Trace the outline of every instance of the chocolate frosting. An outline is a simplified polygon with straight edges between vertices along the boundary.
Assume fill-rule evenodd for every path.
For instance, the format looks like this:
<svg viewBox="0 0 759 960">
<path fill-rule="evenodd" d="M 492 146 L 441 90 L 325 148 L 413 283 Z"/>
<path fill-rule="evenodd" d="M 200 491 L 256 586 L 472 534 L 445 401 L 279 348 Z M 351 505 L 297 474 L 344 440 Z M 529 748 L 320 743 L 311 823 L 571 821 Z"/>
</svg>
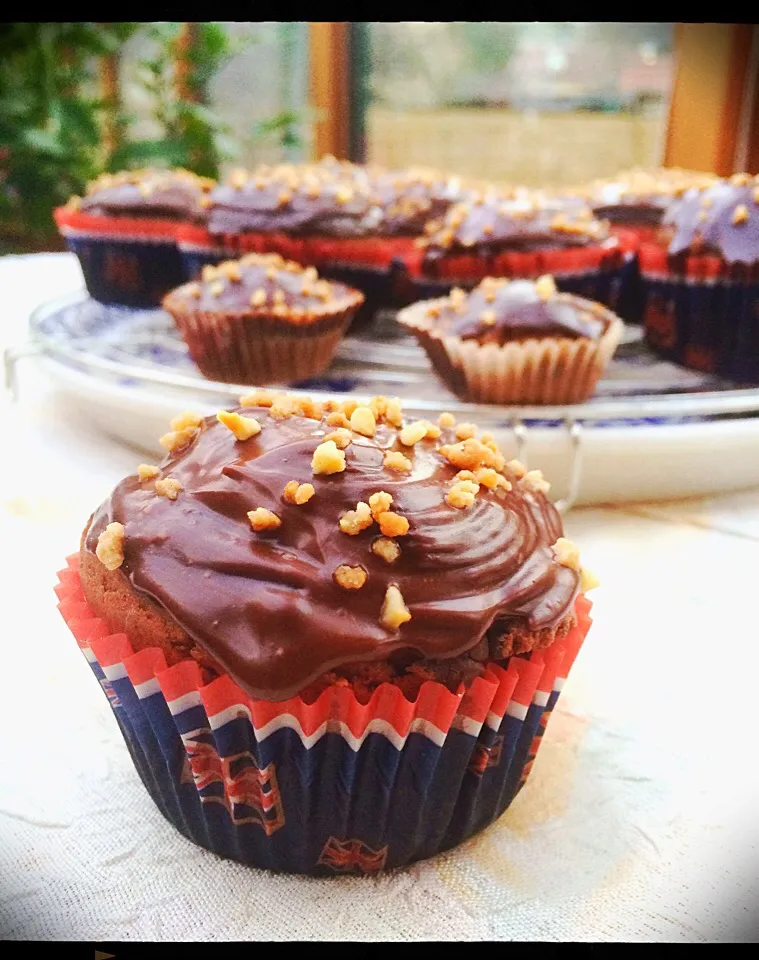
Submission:
<svg viewBox="0 0 759 960">
<path fill-rule="evenodd" d="M 531 491 L 506 469 L 513 490 L 481 488 L 472 506 L 460 510 L 444 499 L 457 470 L 436 448 L 443 441 L 457 443 L 450 428 L 439 440 L 425 439 L 410 448 L 399 445 L 397 428 L 381 422 L 373 439 L 353 433 L 343 473 L 312 476 L 313 450 L 333 428 L 320 421 L 299 416 L 275 420 L 265 407 L 245 407 L 238 412 L 260 420 L 262 432 L 242 442 L 214 418 L 207 418 L 189 449 L 166 459 L 161 475 L 179 480 L 183 488 L 175 501 L 155 495 L 154 482 L 126 477 L 94 515 L 84 548 L 94 554 L 99 535 L 112 520 L 125 525 L 124 561 L 119 571 L 139 594 L 152 599 L 253 696 L 279 701 L 295 694 L 313 680 L 338 665 L 385 660 L 398 651 L 414 651 L 429 659 L 453 658 L 473 648 L 489 628 L 518 623 L 532 629 L 555 628 L 570 614 L 579 588 L 579 573 L 555 560 L 550 546 L 563 534 L 560 518 L 544 494 Z M 381 534 L 376 524 L 353 537 L 339 530 L 339 517 L 379 490 L 393 495 L 392 510 L 409 519 L 409 534 L 396 538 L 401 554 L 392 565 L 372 552 L 370 543 Z M 397 585 L 413 617 L 395 630 L 381 625 L 380 616 L 387 587 Z M 337 566 L 362 566 L 369 576 L 362 589 L 346 590 L 332 578 Z M 283 489 L 290 480 L 314 483 L 315 495 L 303 505 L 283 502 Z M 278 529 L 255 533 L 246 514 L 259 506 L 272 511 L 282 520 Z M 383 451 L 400 449 L 414 463 L 410 473 L 397 473 L 383 466 Z"/>
<path fill-rule="evenodd" d="M 452 204 L 464 198 L 466 191 L 459 178 L 433 170 L 422 168 L 412 168 L 402 171 L 382 171 L 372 177 L 372 186 L 382 212 L 382 218 L 377 230 L 383 234 L 413 236 L 422 234 L 428 223 L 444 216 Z"/>
<path fill-rule="evenodd" d="M 532 250 L 583 246 L 604 241 L 608 235 L 605 225 L 594 219 L 589 209 L 584 207 L 556 211 L 556 202 L 548 202 L 537 193 L 518 191 L 509 196 L 490 194 L 453 206 L 448 212 L 441 226 L 430 234 L 424 243 L 427 258 L 434 259 L 451 252 L 474 251 L 486 253 L 501 250 Z"/>
<path fill-rule="evenodd" d="M 78 207 L 82 212 L 98 215 L 142 217 L 158 217 L 164 219 L 198 220 L 202 217 L 202 199 L 215 183 L 211 180 L 199 177 L 186 170 L 137 170 L 103 175 L 88 186 L 87 195 L 79 200 Z"/>
<path fill-rule="evenodd" d="M 608 319 L 600 306 L 581 297 L 552 291 L 548 296 L 539 294 L 540 285 L 530 280 L 507 280 L 488 278 L 468 294 L 459 291 L 442 302 L 442 307 L 432 307 L 436 312 L 435 326 L 462 339 L 474 339 L 484 342 L 504 343 L 542 337 L 581 338 L 599 339 L 608 327 Z"/>
<path fill-rule="evenodd" d="M 594 181 L 586 191 L 595 216 L 619 224 L 658 226 L 666 212 L 678 198 L 689 188 L 707 186 L 715 181 L 715 175 L 676 168 L 663 168 L 654 170 L 634 169 L 622 172 L 612 179 Z"/>
<path fill-rule="evenodd" d="M 286 231 L 292 233 L 318 233 L 340 236 L 360 236 L 372 231 L 380 220 L 380 213 L 367 177 L 357 166 L 325 162 L 309 165 L 283 165 L 275 168 L 263 167 L 251 173 L 238 169 L 211 193 L 207 221 L 207 229 L 214 234 L 237 233 L 247 231 L 259 232 Z"/>
<path fill-rule="evenodd" d="M 176 309 L 228 314 L 245 313 L 274 314 L 296 322 L 307 322 L 360 305 L 363 301 L 363 294 L 341 283 L 320 279 L 315 267 L 306 268 L 275 254 L 250 254 L 236 261 L 227 261 L 216 266 L 205 265 L 199 281 L 185 284 L 171 292 L 164 300 L 165 307 L 171 311 Z"/>
<path fill-rule="evenodd" d="M 738 174 L 729 180 L 721 180 L 706 188 L 688 190 L 669 212 L 664 222 L 673 226 L 673 234 L 669 249 L 669 254 L 694 253 L 715 253 L 729 263 L 753 264 L 759 262 L 759 177 Z"/>
</svg>

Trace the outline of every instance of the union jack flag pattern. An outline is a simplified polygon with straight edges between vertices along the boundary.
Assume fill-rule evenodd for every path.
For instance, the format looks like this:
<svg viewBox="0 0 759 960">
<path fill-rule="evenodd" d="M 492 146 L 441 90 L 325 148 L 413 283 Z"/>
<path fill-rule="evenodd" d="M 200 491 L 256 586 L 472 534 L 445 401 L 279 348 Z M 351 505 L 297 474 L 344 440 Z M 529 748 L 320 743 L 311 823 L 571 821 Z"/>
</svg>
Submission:
<svg viewBox="0 0 759 960">
<path fill-rule="evenodd" d="M 226 675 L 204 686 L 197 663 L 187 660 L 168 668 L 160 649 L 133 651 L 125 634 L 110 635 L 85 602 L 78 574 L 78 557 L 59 573 L 59 609 L 109 699 L 138 772 L 150 794 L 166 818 L 189 839 L 223 856 L 271 869 L 307 874 L 371 873 L 408 864 L 453 847 L 500 816 L 521 788 L 564 680 L 591 624 L 587 599 L 577 598 L 577 626 L 564 638 L 526 658 L 514 657 L 503 666 L 493 665 L 467 689 L 455 694 L 435 683 L 424 684 L 415 703 L 408 702 L 396 687 L 381 687 L 366 706 L 357 703 L 350 688 L 335 686 L 310 705 L 296 697 L 281 703 L 252 700 Z"/>
</svg>

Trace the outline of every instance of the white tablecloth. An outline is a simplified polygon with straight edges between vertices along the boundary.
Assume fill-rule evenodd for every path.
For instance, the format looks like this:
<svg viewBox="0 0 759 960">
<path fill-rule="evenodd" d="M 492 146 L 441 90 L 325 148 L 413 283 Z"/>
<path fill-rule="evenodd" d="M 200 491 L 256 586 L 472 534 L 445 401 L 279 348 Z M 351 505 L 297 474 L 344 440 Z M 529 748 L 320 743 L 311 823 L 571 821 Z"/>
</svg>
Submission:
<svg viewBox="0 0 759 960">
<path fill-rule="evenodd" d="M 133 768 L 110 708 L 55 609 L 54 577 L 91 511 L 137 462 L 137 455 L 69 417 L 30 360 L 20 366 L 20 399 L 0 403 L 0 585 L 3 621 L 0 684 L 4 723 L 0 750 L 0 936 L 16 939 L 149 940 L 521 940 L 754 941 L 759 938 L 759 793 L 753 679 L 759 674 L 756 605 L 759 559 L 759 490 L 708 501 L 575 511 L 566 526 L 603 582 L 595 597 L 593 628 L 558 704 L 528 784 L 499 822 L 455 851 L 396 873 L 376 878 L 307 879 L 271 874 L 220 860 L 181 837 L 156 810 Z M 0 346 L 23 338 L 29 307 L 80 283 L 75 262 L 64 256 L 0 259 Z"/>
</svg>

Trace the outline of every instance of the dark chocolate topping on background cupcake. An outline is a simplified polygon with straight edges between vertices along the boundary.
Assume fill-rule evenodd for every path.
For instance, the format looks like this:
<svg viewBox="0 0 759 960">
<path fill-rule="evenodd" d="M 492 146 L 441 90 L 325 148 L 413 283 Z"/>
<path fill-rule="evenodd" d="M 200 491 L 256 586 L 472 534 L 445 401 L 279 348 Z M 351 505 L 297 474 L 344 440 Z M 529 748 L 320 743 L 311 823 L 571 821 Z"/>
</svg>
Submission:
<svg viewBox="0 0 759 960">
<path fill-rule="evenodd" d="M 427 309 L 429 315 L 434 318 L 435 330 L 453 335 L 465 340 L 470 339 L 501 344 L 508 342 L 546 337 L 599 339 L 608 327 L 609 323 L 607 312 L 592 302 L 579 297 L 558 292 L 552 277 L 544 276 L 535 281 L 486 278 L 469 293 L 455 288 L 446 299 L 432 302 Z"/>
<path fill-rule="evenodd" d="M 674 201 L 689 188 L 706 186 L 715 181 L 715 175 L 676 168 L 663 168 L 656 170 L 635 169 L 622 172 L 613 178 L 595 181 L 586 188 L 589 203 L 596 217 L 614 222 L 636 223 L 642 225 L 657 226 Z"/>
<path fill-rule="evenodd" d="M 340 283 L 319 278 L 316 267 L 305 267 L 274 254 L 249 254 L 239 260 L 223 262 L 217 266 L 205 265 L 200 280 L 183 285 L 170 293 L 164 300 L 167 306 L 207 312 L 261 314 L 278 316 L 295 323 L 307 323 L 360 304 L 363 300 L 363 294 Z"/>
<path fill-rule="evenodd" d="M 555 632 L 569 624 L 581 580 L 577 550 L 563 538 L 560 517 L 545 495 L 548 486 L 539 473 L 506 461 L 490 438 L 476 439 L 476 428 L 442 414 L 439 426 L 419 420 L 403 425 L 399 402 L 378 397 L 366 405 L 347 404 L 329 414 L 314 401 L 260 392 L 245 399 L 238 411 L 204 419 L 181 416 L 161 443 L 172 451 L 162 466 L 123 480 L 94 516 L 83 547 L 117 576 L 126 578 L 138 595 L 151 599 L 250 694 L 278 701 L 296 693 L 316 678 L 341 665 L 383 661 L 400 654 L 443 661 L 469 651 L 494 632 L 502 637 L 514 629 Z"/>
<path fill-rule="evenodd" d="M 323 162 L 319 164 L 305 165 L 282 165 L 274 168 L 262 167 L 251 173 L 238 169 L 213 191 L 209 197 L 207 227 L 211 233 L 220 234 L 226 233 L 287 231 L 293 233 L 319 233 L 338 236 L 359 236 L 372 231 L 380 219 L 380 212 L 367 178 L 357 166 Z"/>
<path fill-rule="evenodd" d="M 673 226 L 673 234 L 669 249 L 671 255 L 686 253 L 719 255 L 727 262 L 753 264 L 759 261 L 759 176 L 752 177 L 746 174 L 738 174 L 727 180 L 721 180 L 706 188 L 689 190 L 671 209 L 664 222 Z"/>
<path fill-rule="evenodd" d="M 122 171 L 115 174 L 105 174 L 88 185 L 86 196 L 82 198 L 75 198 L 76 207 L 83 212 L 95 215 L 141 217 L 158 217 L 164 219 L 200 219 L 203 211 L 203 199 L 216 183 L 212 179 L 200 177 L 186 170 L 147 170 Z"/>
<path fill-rule="evenodd" d="M 539 194 L 526 191 L 517 191 L 512 196 L 486 195 L 472 201 L 458 204 L 451 208 L 441 224 L 423 242 L 427 257 L 434 258 L 453 252 L 487 252 L 504 250 L 527 251 L 539 249 L 555 249 L 601 243 L 607 238 L 607 231 L 604 224 L 594 219 L 589 209 L 583 208 L 556 211 L 555 204 L 545 201 Z"/>
<path fill-rule="evenodd" d="M 415 236 L 422 235 L 428 222 L 443 217 L 452 204 L 466 197 L 466 190 L 459 177 L 426 168 L 409 168 L 408 170 L 371 172 L 373 189 L 382 212 L 382 218 L 378 230 L 385 234 Z"/>
</svg>

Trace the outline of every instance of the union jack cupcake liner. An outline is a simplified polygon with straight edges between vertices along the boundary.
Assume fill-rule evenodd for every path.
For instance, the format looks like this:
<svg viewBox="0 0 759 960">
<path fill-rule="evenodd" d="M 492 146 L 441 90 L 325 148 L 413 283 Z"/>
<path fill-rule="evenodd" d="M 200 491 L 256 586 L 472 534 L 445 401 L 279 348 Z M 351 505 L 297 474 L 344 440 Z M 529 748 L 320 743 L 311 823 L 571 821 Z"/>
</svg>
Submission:
<svg viewBox="0 0 759 960">
<path fill-rule="evenodd" d="M 576 601 L 577 626 L 545 649 L 492 666 L 467 689 L 454 694 L 441 684 L 427 681 L 413 704 L 393 685 L 381 685 L 367 704 L 361 704 L 348 686 L 330 686 L 311 704 L 298 697 L 280 703 L 252 699 L 226 674 L 204 685 L 198 663 L 188 659 L 168 668 L 161 649 L 146 648 L 134 653 L 125 634 L 110 635 L 83 599 L 76 554 L 58 575 L 58 607 L 110 703 L 140 777 L 161 812 L 185 837 L 221 856 L 273 870 L 305 874 L 370 874 L 412 863 L 453 847 L 499 818 L 522 787 L 535 758 L 548 719 L 591 623 L 589 601 L 582 595 Z"/>
<path fill-rule="evenodd" d="M 686 272 L 681 275 L 668 270 L 666 249 L 649 249 L 642 252 L 641 268 L 644 291 L 643 321 L 646 342 L 658 353 L 672 361 L 705 373 L 713 373 L 739 382 L 759 383 L 759 270 L 739 264 L 730 269 L 717 257 L 693 256 L 687 257 Z"/>
<path fill-rule="evenodd" d="M 115 304 L 138 308 L 156 308 L 166 293 L 186 280 L 185 266 L 177 245 L 177 223 L 173 221 L 95 216 L 63 208 L 54 211 L 57 225 L 69 248 L 79 259 L 88 292 L 95 299 L 106 304 Z"/>
</svg>

